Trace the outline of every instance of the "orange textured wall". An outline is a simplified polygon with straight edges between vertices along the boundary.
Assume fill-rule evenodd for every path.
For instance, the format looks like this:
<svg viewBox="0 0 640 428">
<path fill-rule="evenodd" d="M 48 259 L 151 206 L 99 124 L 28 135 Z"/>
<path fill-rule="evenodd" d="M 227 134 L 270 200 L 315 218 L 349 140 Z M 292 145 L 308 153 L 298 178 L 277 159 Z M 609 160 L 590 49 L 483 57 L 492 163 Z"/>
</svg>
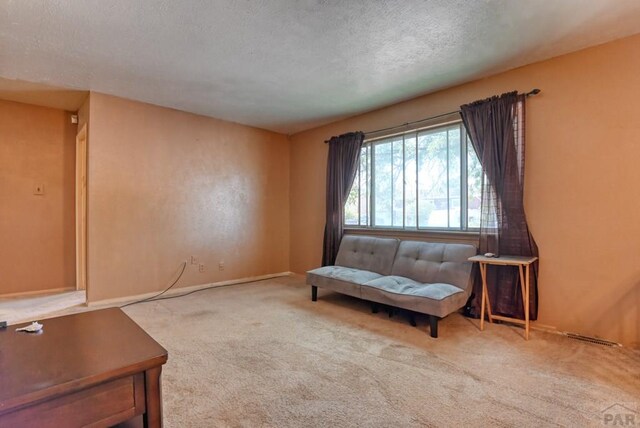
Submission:
<svg viewBox="0 0 640 428">
<path fill-rule="evenodd" d="M 512 90 L 527 91 L 535 87 L 542 89 L 542 93 L 528 101 L 525 205 L 531 229 L 540 247 L 540 315 L 538 324 L 619 341 L 634 346 L 640 346 L 640 197 L 640 142 L 640 105 L 637 98 L 640 93 L 640 36 L 635 36 L 524 67 L 418 98 L 359 116 L 293 135 L 291 141 L 291 270 L 299 273 L 320 264 L 324 217 L 324 190 L 327 146 L 322 142 L 329 137 L 350 131 L 383 128 L 458 109 L 461 104 Z"/>
<path fill-rule="evenodd" d="M 200 273 L 196 265 L 189 265 L 178 287 L 289 271 L 289 143 L 286 136 L 237 124 L 91 92 L 89 105 L 88 192 L 88 298 L 90 302 L 163 290 L 175 276 L 181 262 L 193 255 L 205 266 L 205 272 Z M 217 269 L 219 261 L 224 261 L 224 270 Z"/>
<path fill-rule="evenodd" d="M 0 295 L 27 293 L 75 287 L 75 233 L 74 229 L 75 157 L 75 144 L 76 126 L 70 123 L 70 113 L 60 110 L 0 100 Z M 44 184 L 44 195 L 34 195 L 34 187 L 39 184 Z"/>
</svg>

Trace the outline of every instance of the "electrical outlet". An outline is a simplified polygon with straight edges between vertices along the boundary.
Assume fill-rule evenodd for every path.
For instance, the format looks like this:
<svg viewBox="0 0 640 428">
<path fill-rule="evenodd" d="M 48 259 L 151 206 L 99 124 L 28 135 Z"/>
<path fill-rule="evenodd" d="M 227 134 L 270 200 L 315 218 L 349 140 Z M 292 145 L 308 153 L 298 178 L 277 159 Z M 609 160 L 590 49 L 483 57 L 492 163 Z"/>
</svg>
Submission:
<svg viewBox="0 0 640 428">
<path fill-rule="evenodd" d="M 203 264 L 199 264 L 199 272 L 205 272 L 205 265 Z"/>
<path fill-rule="evenodd" d="M 198 264 L 198 260 L 196 256 L 191 256 L 190 261 L 191 264 L 193 265 Z"/>
<path fill-rule="evenodd" d="M 225 269 L 225 265 L 224 261 L 220 261 L 218 265 L 219 270 L 221 271 Z"/>
</svg>

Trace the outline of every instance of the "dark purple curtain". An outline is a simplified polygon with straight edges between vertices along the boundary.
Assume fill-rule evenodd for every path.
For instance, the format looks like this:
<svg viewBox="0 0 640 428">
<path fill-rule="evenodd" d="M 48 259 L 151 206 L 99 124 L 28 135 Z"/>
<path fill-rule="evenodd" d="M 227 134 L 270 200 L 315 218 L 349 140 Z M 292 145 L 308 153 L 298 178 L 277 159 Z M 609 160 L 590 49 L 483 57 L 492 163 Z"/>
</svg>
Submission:
<svg viewBox="0 0 640 428">
<path fill-rule="evenodd" d="M 336 257 L 343 234 L 344 208 L 345 202 L 356 175 L 359 162 L 360 152 L 365 133 L 359 132 L 353 132 L 332 138 L 328 141 L 329 147 L 327 166 L 326 191 L 326 222 L 324 234 L 322 266 L 333 265 Z"/>
<path fill-rule="evenodd" d="M 513 92 L 461 106 L 461 115 L 466 128 L 483 170 L 481 223 L 479 250 L 481 254 L 491 252 L 500 255 L 538 256 L 538 248 L 528 228 L 523 204 L 525 146 L 525 95 Z M 493 313 L 523 319 L 524 317 L 522 292 L 518 282 L 518 267 L 488 266 L 488 288 Z M 537 281 L 537 261 L 533 266 L 530 282 L 530 316 L 532 320 L 537 319 L 538 300 Z M 471 302 L 471 315 L 479 317 L 481 300 L 481 279 L 478 271 L 474 285 L 474 298 Z"/>
</svg>

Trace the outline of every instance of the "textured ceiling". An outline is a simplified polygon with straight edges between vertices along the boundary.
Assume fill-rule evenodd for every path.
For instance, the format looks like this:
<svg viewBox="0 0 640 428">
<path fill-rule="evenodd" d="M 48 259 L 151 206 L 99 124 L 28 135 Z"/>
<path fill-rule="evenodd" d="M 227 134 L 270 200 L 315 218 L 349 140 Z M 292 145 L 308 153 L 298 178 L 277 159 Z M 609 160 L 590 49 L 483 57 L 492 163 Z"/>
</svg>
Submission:
<svg viewBox="0 0 640 428">
<path fill-rule="evenodd" d="M 372 0 L 215 0 L 87 0 L 75 2 L 59 0 L 2 0 L 0 4 L 0 76 L 83 90 L 93 90 L 287 133 L 291 133 L 511 68 L 640 32 L 640 0 L 400 0 L 394 1 Z"/>
</svg>

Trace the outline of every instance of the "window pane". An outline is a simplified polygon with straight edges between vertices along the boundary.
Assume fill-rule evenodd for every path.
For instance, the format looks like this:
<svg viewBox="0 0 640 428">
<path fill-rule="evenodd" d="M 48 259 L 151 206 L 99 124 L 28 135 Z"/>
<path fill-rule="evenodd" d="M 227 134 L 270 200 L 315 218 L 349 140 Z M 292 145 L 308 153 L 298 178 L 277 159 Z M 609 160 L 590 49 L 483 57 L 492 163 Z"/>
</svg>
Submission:
<svg viewBox="0 0 640 428">
<path fill-rule="evenodd" d="M 418 134 L 418 227 L 446 228 L 448 223 L 447 172 L 447 130 L 436 130 Z"/>
<path fill-rule="evenodd" d="M 359 181 L 359 172 L 355 179 L 352 187 L 345 204 L 345 208 L 344 223 L 347 225 L 357 225 L 359 224 L 358 220 L 359 216 L 358 210 L 359 202 L 359 192 L 360 188 Z"/>
<path fill-rule="evenodd" d="M 353 225 L 415 229 L 419 228 L 460 229 L 464 226 L 476 230 L 480 225 L 481 189 L 482 171 L 469 140 L 465 138 L 464 127 L 459 123 L 388 138 L 364 145 L 361 151 L 360 161 L 356 179 L 345 204 L 345 225 Z M 460 157 L 465 151 L 461 144 L 467 144 L 465 158 Z M 466 177 L 468 182 L 461 181 Z"/>
<path fill-rule="evenodd" d="M 403 143 L 402 139 L 397 139 L 392 142 L 392 148 L 393 166 L 392 170 L 393 184 L 393 205 L 392 226 L 397 227 L 403 227 L 404 205 L 404 174 L 403 151 Z"/>
<path fill-rule="evenodd" d="M 363 147 L 361 151 L 359 180 L 360 186 L 360 225 L 365 226 L 369 225 L 369 219 L 370 177 L 369 173 L 370 169 L 370 146 L 367 145 Z"/>
<path fill-rule="evenodd" d="M 448 170 L 449 202 L 449 228 L 461 228 L 461 218 L 460 214 L 461 204 L 461 170 L 460 147 L 460 126 L 456 126 L 448 129 L 448 142 L 449 146 L 448 155 L 448 162 L 449 166 Z"/>
<path fill-rule="evenodd" d="M 376 143 L 373 148 L 374 154 L 373 174 L 375 186 L 374 193 L 374 216 L 375 226 L 384 226 L 388 227 L 392 226 L 393 177 L 392 176 L 392 142 Z"/>
<path fill-rule="evenodd" d="M 417 214 L 416 198 L 417 196 L 416 157 L 416 139 L 415 134 L 410 136 L 405 137 L 405 212 L 405 227 L 410 228 L 416 228 L 417 224 L 416 218 Z"/>
<path fill-rule="evenodd" d="M 467 151 L 467 164 L 468 176 L 467 180 L 468 198 L 468 218 L 467 223 L 469 228 L 480 228 L 481 200 L 482 168 L 469 138 L 468 140 Z"/>
</svg>

